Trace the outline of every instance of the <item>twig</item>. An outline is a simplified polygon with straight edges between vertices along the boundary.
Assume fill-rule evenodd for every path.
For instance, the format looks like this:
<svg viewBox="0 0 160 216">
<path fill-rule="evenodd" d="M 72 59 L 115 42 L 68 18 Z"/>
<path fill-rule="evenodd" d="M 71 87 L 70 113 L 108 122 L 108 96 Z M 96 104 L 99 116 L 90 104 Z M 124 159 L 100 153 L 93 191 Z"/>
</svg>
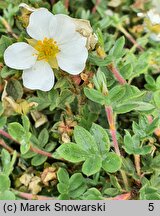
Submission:
<svg viewBox="0 0 160 216">
<path fill-rule="evenodd" d="M 97 8 L 99 5 L 101 1 L 102 0 L 96 0 L 95 6 L 93 7 L 92 12 L 93 14 L 96 13 Z"/>
<path fill-rule="evenodd" d="M 69 0 L 65 0 L 65 6 L 68 11 L 69 5 Z"/>
<path fill-rule="evenodd" d="M 18 37 L 13 31 L 11 27 L 7 21 L 2 17 L 0 17 L 0 19 L 2 23 L 6 29 L 8 33 L 12 35 L 14 38 L 18 39 Z"/>
<path fill-rule="evenodd" d="M 117 155 L 121 156 L 121 155 L 118 143 L 116 136 L 116 130 L 114 116 L 113 110 L 111 106 L 105 106 L 105 109 L 109 125 L 109 127 L 110 133 L 112 137 L 113 143 L 114 148 Z M 128 181 L 126 174 L 123 170 L 120 170 L 121 175 L 124 183 L 124 185 L 127 191 L 129 190 L 129 186 Z"/>
<path fill-rule="evenodd" d="M 31 151 L 41 155 L 46 156 L 50 158 L 53 158 L 51 153 L 43 151 L 43 150 L 36 148 L 31 145 L 30 149 Z"/>
<path fill-rule="evenodd" d="M 141 172 L 140 161 L 140 155 L 134 155 L 134 157 L 135 165 L 138 176 L 141 176 Z"/>
<path fill-rule="evenodd" d="M 13 141 L 18 144 L 20 143 L 14 139 L 6 132 L 2 130 L 0 130 L 0 134 L 9 139 Z"/>
<path fill-rule="evenodd" d="M 114 147 L 115 151 L 117 154 L 118 155 L 120 156 L 121 155 L 120 152 L 118 144 L 116 137 L 116 132 L 115 125 L 114 121 L 113 110 L 111 106 L 105 106 L 105 109 L 109 125 L 110 129 L 110 133 L 112 137 Z"/>
<path fill-rule="evenodd" d="M 53 158 L 51 153 L 43 151 L 43 150 L 33 147 L 33 146 L 31 143 L 30 149 L 31 151 L 41 155 L 46 156 L 50 158 Z M 20 143 L 16 140 L 11 137 L 8 133 L 2 130 L 0 130 L 0 134 L 9 139 L 20 145 Z"/>
<path fill-rule="evenodd" d="M 10 153 L 13 153 L 14 151 L 14 149 L 8 146 L 4 141 L 5 140 L 0 139 L 0 145 L 4 148 Z"/>
<path fill-rule="evenodd" d="M 113 63 L 111 64 L 110 64 L 107 66 L 108 68 L 112 73 L 117 81 L 122 85 L 126 84 L 127 82 L 126 81 L 121 75 L 117 69 L 114 65 Z"/>
<path fill-rule="evenodd" d="M 16 194 L 15 195 L 28 200 L 54 200 L 56 199 L 52 197 L 42 196 L 36 195 L 28 193 L 21 192 L 13 189 L 12 191 Z"/>
<path fill-rule="evenodd" d="M 107 198 L 104 200 L 129 200 L 131 197 L 131 192 L 123 194 L 122 194 L 115 197 Z"/>
<path fill-rule="evenodd" d="M 128 39 L 130 41 L 141 51 L 145 51 L 144 50 L 137 42 L 129 32 L 127 32 L 127 31 L 123 26 L 119 25 L 117 27 Z"/>
</svg>

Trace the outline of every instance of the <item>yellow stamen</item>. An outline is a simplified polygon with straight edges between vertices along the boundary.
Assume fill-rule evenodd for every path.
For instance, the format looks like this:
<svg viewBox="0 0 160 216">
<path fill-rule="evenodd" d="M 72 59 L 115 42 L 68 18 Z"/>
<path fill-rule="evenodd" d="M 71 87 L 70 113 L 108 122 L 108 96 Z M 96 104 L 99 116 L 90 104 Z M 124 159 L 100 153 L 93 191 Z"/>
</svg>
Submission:
<svg viewBox="0 0 160 216">
<path fill-rule="evenodd" d="M 160 33 L 160 24 L 157 24 L 153 25 L 149 19 L 145 19 L 145 22 L 148 29 L 152 32 L 158 34 Z"/>
<path fill-rule="evenodd" d="M 56 61 L 56 56 L 59 52 L 60 51 L 56 42 L 52 39 L 44 38 L 44 40 L 42 41 L 40 40 L 35 43 L 33 47 L 38 51 L 38 56 L 37 60 L 44 60 L 48 62 L 53 68 L 58 68 L 57 59 Z"/>
</svg>

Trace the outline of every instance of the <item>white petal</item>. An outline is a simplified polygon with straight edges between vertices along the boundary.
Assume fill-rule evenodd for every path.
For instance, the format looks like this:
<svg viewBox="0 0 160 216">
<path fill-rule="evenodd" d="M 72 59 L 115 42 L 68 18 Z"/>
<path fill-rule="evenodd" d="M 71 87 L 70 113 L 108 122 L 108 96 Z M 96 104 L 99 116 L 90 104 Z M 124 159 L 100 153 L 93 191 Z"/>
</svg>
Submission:
<svg viewBox="0 0 160 216">
<path fill-rule="evenodd" d="M 153 25 L 160 24 L 160 14 L 155 10 L 157 9 L 152 9 L 148 11 L 147 14 L 148 17 Z"/>
<path fill-rule="evenodd" d="M 50 28 L 50 24 L 51 22 L 53 27 L 54 26 L 56 25 L 56 21 L 54 15 L 46 9 L 44 8 L 43 8 L 36 11 L 35 11 L 30 15 L 29 24 L 27 28 L 27 33 L 33 38 L 37 40 L 43 40 L 45 37 L 50 38 L 50 36 L 51 38 L 50 29 L 52 34 L 52 29 Z"/>
<path fill-rule="evenodd" d="M 22 77 L 24 86 L 27 88 L 34 90 L 36 89 L 44 91 L 48 91 L 53 87 L 54 83 L 54 76 L 53 71 L 49 64 L 47 62 L 43 61 L 37 61 L 35 65 L 31 68 L 23 71 Z"/>
<path fill-rule="evenodd" d="M 27 69 L 31 67 L 35 64 L 37 58 L 38 57 L 34 54 L 38 52 L 31 46 L 26 43 L 22 42 L 18 42 L 13 44 L 6 49 L 4 53 L 4 60 L 6 65 L 12 68 L 17 69 Z"/>
<path fill-rule="evenodd" d="M 72 41 L 72 38 L 70 38 L 70 42 L 60 45 L 59 47 L 61 51 L 57 54 L 57 59 L 59 67 L 70 74 L 76 75 L 80 73 L 84 70 L 86 62 L 88 55 L 88 51 L 86 47 L 86 40 L 88 40 L 80 35 L 77 32 Z"/>
<path fill-rule="evenodd" d="M 156 34 L 152 33 L 151 32 L 150 37 L 153 41 L 155 41 L 159 42 L 160 40 L 160 34 Z"/>
<path fill-rule="evenodd" d="M 69 16 L 61 14 L 58 14 L 54 16 L 56 23 L 54 20 L 50 22 L 50 33 L 52 30 L 52 34 L 51 34 L 54 39 L 58 44 L 62 44 L 69 41 L 70 39 L 74 37 L 74 35 L 76 32 L 76 26 L 72 19 Z"/>
</svg>

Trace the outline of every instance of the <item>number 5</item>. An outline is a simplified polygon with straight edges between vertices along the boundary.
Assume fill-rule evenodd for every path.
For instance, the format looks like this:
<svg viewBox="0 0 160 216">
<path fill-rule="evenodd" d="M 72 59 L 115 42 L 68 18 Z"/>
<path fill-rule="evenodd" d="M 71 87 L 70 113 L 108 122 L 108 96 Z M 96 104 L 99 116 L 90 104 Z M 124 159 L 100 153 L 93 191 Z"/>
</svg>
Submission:
<svg viewBox="0 0 160 216">
<path fill-rule="evenodd" d="M 154 203 L 149 203 L 148 208 L 149 211 L 153 211 L 154 209 Z"/>
</svg>

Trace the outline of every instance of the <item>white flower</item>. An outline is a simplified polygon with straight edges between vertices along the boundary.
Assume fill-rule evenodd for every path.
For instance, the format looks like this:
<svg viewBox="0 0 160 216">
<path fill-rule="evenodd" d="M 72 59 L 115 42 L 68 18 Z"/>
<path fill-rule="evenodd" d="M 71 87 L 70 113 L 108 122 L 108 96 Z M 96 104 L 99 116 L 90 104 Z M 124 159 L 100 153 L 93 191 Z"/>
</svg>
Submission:
<svg viewBox="0 0 160 216">
<path fill-rule="evenodd" d="M 54 83 L 54 74 L 52 68 L 58 69 L 58 67 L 72 75 L 76 75 L 80 73 L 84 70 L 86 61 L 88 56 L 88 52 L 86 46 L 87 39 L 81 35 L 76 31 L 76 27 L 74 23 L 70 17 L 61 14 L 55 15 L 51 13 L 46 9 L 40 9 L 35 11 L 30 15 L 29 24 L 27 28 L 27 32 L 32 39 L 28 39 L 28 44 L 24 42 L 19 42 L 12 45 L 7 48 L 4 54 L 4 60 L 7 66 L 16 69 L 23 70 L 22 78 L 24 86 L 30 89 L 37 89 L 45 91 L 49 91 L 53 87 Z"/>
<path fill-rule="evenodd" d="M 156 10 L 158 9 L 152 8 L 154 9 L 150 9 L 146 14 L 140 13 L 139 12 L 138 16 L 143 17 L 145 17 L 145 30 L 150 33 L 150 38 L 155 41 L 160 41 L 160 13 Z"/>
<path fill-rule="evenodd" d="M 151 9 L 147 12 L 147 16 L 149 20 L 150 20 L 152 25 L 160 24 L 160 15 L 156 9 Z"/>
</svg>

